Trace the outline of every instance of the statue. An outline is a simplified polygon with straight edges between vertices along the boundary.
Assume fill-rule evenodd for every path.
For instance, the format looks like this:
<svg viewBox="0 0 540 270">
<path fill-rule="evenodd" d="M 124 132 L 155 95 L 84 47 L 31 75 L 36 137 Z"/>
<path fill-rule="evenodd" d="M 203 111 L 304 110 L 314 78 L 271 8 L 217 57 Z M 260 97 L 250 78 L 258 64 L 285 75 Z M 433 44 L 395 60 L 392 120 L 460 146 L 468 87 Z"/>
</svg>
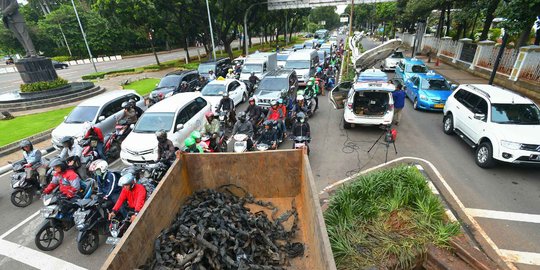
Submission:
<svg viewBox="0 0 540 270">
<path fill-rule="evenodd" d="M 2 19 L 5 26 L 12 31 L 16 38 L 21 43 L 24 48 L 26 52 L 26 57 L 30 57 L 37 56 L 33 43 L 30 37 L 28 29 L 25 23 L 24 17 L 20 14 L 18 10 L 19 6 L 17 0 L 0 0 L 0 13 L 2 13 Z"/>
</svg>

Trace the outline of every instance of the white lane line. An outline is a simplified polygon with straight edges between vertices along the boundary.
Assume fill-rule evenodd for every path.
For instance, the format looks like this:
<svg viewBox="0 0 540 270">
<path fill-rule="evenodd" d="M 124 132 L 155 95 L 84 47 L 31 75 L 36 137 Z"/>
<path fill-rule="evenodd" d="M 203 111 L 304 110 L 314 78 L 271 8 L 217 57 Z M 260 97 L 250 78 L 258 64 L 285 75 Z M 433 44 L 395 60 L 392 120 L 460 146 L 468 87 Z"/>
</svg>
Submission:
<svg viewBox="0 0 540 270">
<path fill-rule="evenodd" d="M 34 218 L 39 215 L 40 211 L 38 211 L 36 212 L 21 222 L 6 232 L 0 236 L 0 240 L 4 238 L 22 226 L 26 223 L 33 219 Z"/>
<path fill-rule="evenodd" d="M 503 255 L 505 259 L 511 261 L 515 263 L 519 263 L 524 264 L 540 266 L 540 253 L 525 252 L 510 250 L 501 249 L 500 251 Z"/>
<path fill-rule="evenodd" d="M 4 240 L 0 240 L 0 255 L 8 257 L 35 268 L 45 270 L 83 270 L 86 269 L 74 264 L 46 254 L 30 248 L 17 244 Z"/>
<path fill-rule="evenodd" d="M 493 219 L 504 220 L 524 222 L 535 223 L 540 223 L 540 215 L 534 214 L 521 213 L 513 212 L 508 212 L 492 210 L 478 209 L 470 208 L 466 208 L 465 211 L 472 216 Z"/>
</svg>

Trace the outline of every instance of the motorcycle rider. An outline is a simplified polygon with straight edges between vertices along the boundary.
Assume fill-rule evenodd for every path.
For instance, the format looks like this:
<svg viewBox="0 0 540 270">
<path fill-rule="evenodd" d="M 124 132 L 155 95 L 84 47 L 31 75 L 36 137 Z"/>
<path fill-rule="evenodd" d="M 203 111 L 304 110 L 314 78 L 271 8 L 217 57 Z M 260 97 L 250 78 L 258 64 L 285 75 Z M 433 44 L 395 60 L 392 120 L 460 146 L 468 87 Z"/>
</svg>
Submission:
<svg viewBox="0 0 540 270">
<path fill-rule="evenodd" d="M 216 110 L 216 112 L 224 111 L 228 111 L 228 121 L 232 124 L 236 123 L 235 116 L 235 108 L 234 101 L 229 97 L 229 93 L 225 92 L 224 94 L 223 92 L 223 96 Z"/>
<path fill-rule="evenodd" d="M 137 119 L 141 117 L 140 116 L 145 112 L 143 110 L 136 105 L 136 100 L 132 98 L 128 100 L 129 103 L 131 107 L 135 110 L 137 115 Z"/>
<path fill-rule="evenodd" d="M 303 95 L 298 95 L 295 103 L 292 110 L 294 115 L 298 116 L 299 113 L 303 113 L 306 114 L 308 113 L 308 109 L 305 103 Z"/>
<path fill-rule="evenodd" d="M 85 122 L 84 127 L 85 131 L 86 130 L 85 134 L 84 139 L 88 139 L 92 136 L 96 138 L 97 138 L 97 143 L 96 150 L 100 159 L 104 159 L 105 160 L 106 158 L 104 154 L 104 137 L 102 132 L 100 128 L 96 126 L 95 126 L 90 122 Z"/>
<path fill-rule="evenodd" d="M 42 193 L 49 194 L 58 186 L 61 193 L 68 198 L 72 198 L 76 196 L 80 188 L 80 179 L 76 172 L 66 164 L 66 162 L 60 159 L 55 159 L 48 165 L 53 168 L 54 172 L 53 178 L 49 184 Z"/>
<path fill-rule="evenodd" d="M 228 73 L 226 75 L 226 79 L 235 79 L 236 77 L 235 73 L 234 75 L 234 71 L 231 67 L 229 70 L 228 68 Z"/>
<path fill-rule="evenodd" d="M 173 94 L 174 96 L 174 94 L 188 92 L 188 83 L 186 81 L 182 81 L 179 89 L 175 90 Z"/>
<path fill-rule="evenodd" d="M 130 126 L 131 124 L 135 124 L 136 123 L 138 119 L 136 110 L 131 106 L 129 102 L 124 102 L 122 103 L 123 113 L 121 118 L 117 120 L 117 125 L 123 121 L 125 121 L 124 128 L 121 130 L 123 131 L 120 139 L 118 140 L 122 141 L 129 133 L 131 131 Z"/>
<path fill-rule="evenodd" d="M 98 192 L 102 196 L 104 200 L 108 201 L 110 205 L 108 208 L 112 207 L 117 200 L 121 191 L 121 187 L 117 185 L 120 175 L 118 172 L 108 171 L 108 163 L 104 160 L 95 160 L 90 164 L 89 169 L 94 175 L 95 179 L 96 179 Z"/>
<path fill-rule="evenodd" d="M 268 113 L 266 119 L 276 121 L 274 122 L 277 122 L 278 135 L 277 133 L 278 138 L 282 138 L 285 137 L 283 133 L 285 132 L 284 123 L 280 120 L 285 118 L 285 115 L 283 114 L 283 110 L 279 109 L 277 101 L 274 100 L 270 102 L 271 107 L 269 108 Z"/>
<path fill-rule="evenodd" d="M 184 140 L 185 147 L 183 151 L 187 153 L 202 153 L 205 151 L 199 146 L 201 145 L 197 145 L 195 139 L 194 140 L 191 136 L 187 138 Z"/>
<path fill-rule="evenodd" d="M 269 145 L 271 150 L 272 149 L 276 149 L 277 145 L 277 134 L 275 130 L 273 128 L 273 121 L 271 120 L 265 120 L 263 124 L 264 125 L 264 129 L 259 138 L 257 142 L 257 144 L 263 143 Z"/>
<path fill-rule="evenodd" d="M 249 97 L 249 104 L 245 111 L 244 111 L 247 115 L 248 116 L 251 123 L 252 123 L 254 131 L 257 127 L 257 125 L 261 119 L 262 111 L 261 107 L 255 104 L 255 98 L 251 97 L 250 99 Z"/>
<path fill-rule="evenodd" d="M 246 113 L 244 112 L 240 112 L 238 116 L 238 120 L 235 124 L 233 128 L 232 133 L 233 136 L 237 134 L 244 134 L 248 136 L 247 141 L 247 150 L 249 151 L 253 146 L 253 142 L 251 138 L 252 138 L 254 134 L 253 127 L 252 123 L 247 121 L 246 120 Z"/>
<path fill-rule="evenodd" d="M 202 136 L 200 132 L 196 130 L 190 134 L 190 137 L 194 139 L 197 146 L 199 146 L 201 148 L 206 152 L 206 144 L 201 141 Z"/>
<path fill-rule="evenodd" d="M 318 85 L 315 84 L 315 78 L 313 77 L 311 77 L 309 81 L 308 80 L 306 88 L 304 91 L 307 95 L 314 98 L 316 103 L 315 106 L 315 110 L 318 109 L 318 97 L 319 89 Z"/>
<path fill-rule="evenodd" d="M 66 161 L 68 166 L 78 171 L 79 175 L 82 177 L 86 176 L 86 172 L 84 166 L 81 166 L 82 149 L 79 144 L 75 144 L 73 137 L 65 136 L 60 141 L 64 147 L 58 157 Z"/>
<path fill-rule="evenodd" d="M 206 134 L 212 137 L 211 141 L 210 142 L 210 148 L 215 149 L 217 145 L 218 136 L 220 136 L 220 124 L 218 119 L 217 119 L 212 111 L 208 111 L 205 115 L 207 121 L 204 125 L 200 132 L 204 134 Z"/>
<path fill-rule="evenodd" d="M 132 173 L 128 173 L 123 176 L 119 179 L 118 186 L 122 187 L 119 197 L 114 206 L 108 217 L 109 220 L 116 216 L 126 200 L 128 208 L 133 209 L 135 213 L 130 217 L 130 222 L 134 222 L 135 218 L 143 207 L 145 203 L 146 199 L 146 190 L 144 186 L 136 183 L 134 175 Z M 125 209 L 124 215 L 128 213 L 127 209 Z"/>
<path fill-rule="evenodd" d="M 248 80 L 250 84 L 250 93 L 252 94 L 254 92 L 255 86 L 260 81 L 258 77 L 255 74 L 255 72 L 251 72 L 251 74 Z"/>
<path fill-rule="evenodd" d="M 298 136 L 303 136 L 310 137 L 310 127 L 309 123 L 307 123 L 305 114 L 303 112 L 299 112 L 296 117 L 297 122 L 293 125 L 292 132 L 293 136 L 297 137 Z"/>
<path fill-rule="evenodd" d="M 45 171 L 40 169 L 42 164 L 42 154 L 40 150 L 33 148 L 33 144 L 28 140 L 24 140 L 20 142 L 19 146 L 23 152 L 23 157 L 26 164 L 23 166 L 25 167 L 26 179 L 30 179 L 34 175 L 37 173 L 37 178 L 41 184 L 39 185 L 44 185 L 44 177 Z"/>
<path fill-rule="evenodd" d="M 236 74 L 240 74 L 242 69 L 241 65 L 239 64 L 238 63 L 235 67 L 234 73 Z"/>
<path fill-rule="evenodd" d="M 173 144 L 172 141 L 167 138 L 167 134 L 165 130 L 158 130 L 155 134 L 158 141 L 158 150 L 157 157 L 156 161 L 159 162 L 160 161 L 169 166 L 174 162 L 175 158 L 175 149 Z"/>
<path fill-rule="evenodd" d="M 213 70 L 209 70 L 208 75 L 208 80 L 209 82 L 212 81 L 216 79 L 216 75 L 215 75 Z"/>
</svg>

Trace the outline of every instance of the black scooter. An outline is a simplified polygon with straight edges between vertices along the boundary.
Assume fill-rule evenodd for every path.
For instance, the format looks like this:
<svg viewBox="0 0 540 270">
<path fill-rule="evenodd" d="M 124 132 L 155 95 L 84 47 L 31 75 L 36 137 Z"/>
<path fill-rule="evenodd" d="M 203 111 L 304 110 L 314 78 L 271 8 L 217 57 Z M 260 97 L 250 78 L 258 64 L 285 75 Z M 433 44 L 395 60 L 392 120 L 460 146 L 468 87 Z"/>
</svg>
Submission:
<svg viewBox="0 0 540 270">
<path fill-rule="evenodd" d="M 104 235 L 108 234 L 108 209 L 111 203 L 113 202 L 105 201 L 100 194 L 92 196 L 90 199 L 83 199 L 76 201 L 79 208 L 74 214 L 73 213 L 75 226 L 78 231 L 77 239 L 78 249 L 81 254 L 89 255 L 96 251 L 99 245 L 99 234 Z"/>
<path fill-rule="evenodd" d="M 43 197 L 44 206 L 40 211 L 45 220 L 38 231 L 35 236 L 35 244 L 40 250 L 47 251 L 51 251 L 57 248 L 62 244 L 64 237 L 64 231 L 67 231 L 74 226 L 73 213 L 77 210 L 78 206 L 70 199 L 59 193 L 52 193 Z"/>
</svg>

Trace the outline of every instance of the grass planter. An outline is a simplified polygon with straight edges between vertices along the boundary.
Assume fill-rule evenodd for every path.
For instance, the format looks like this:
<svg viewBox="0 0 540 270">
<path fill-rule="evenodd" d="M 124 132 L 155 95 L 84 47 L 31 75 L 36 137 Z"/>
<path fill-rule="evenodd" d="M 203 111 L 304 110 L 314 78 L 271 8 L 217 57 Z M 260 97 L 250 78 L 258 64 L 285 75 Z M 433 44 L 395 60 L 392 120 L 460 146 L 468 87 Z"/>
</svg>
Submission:
<svg viewBox="0 0 540 270">
<path fill-rule="evenodd" d="M 449 247 L 449 242 L 452 237 L 460 233 L 460 227 L 458 223 L 448 221 L 443 206 L 438 197 L 431 192 L 423 175 L 414 167 L 401 166 L 364 175 L 353 181 L 340 187 L 330 199 L 327 209 L 324 214 L 329 237 L 336 263 L 338 269 L 365 269 L 373 267 L 377 269 L 411 269 L 423 263 L 429 244 L 433 244 L 438 247 Z"/>
<path fill-rule="evenodd" d="M 58 78 L 52 81 L 44 81 L 27 84 L 21 84 L 20 87 L 20 92 L 23 93 L 28 93 L 45 91 L 52 90 L 62 89 L 68 87 L 69 87 L 68 81 L 64 79 L 58 77 Z"/>
</svg>

